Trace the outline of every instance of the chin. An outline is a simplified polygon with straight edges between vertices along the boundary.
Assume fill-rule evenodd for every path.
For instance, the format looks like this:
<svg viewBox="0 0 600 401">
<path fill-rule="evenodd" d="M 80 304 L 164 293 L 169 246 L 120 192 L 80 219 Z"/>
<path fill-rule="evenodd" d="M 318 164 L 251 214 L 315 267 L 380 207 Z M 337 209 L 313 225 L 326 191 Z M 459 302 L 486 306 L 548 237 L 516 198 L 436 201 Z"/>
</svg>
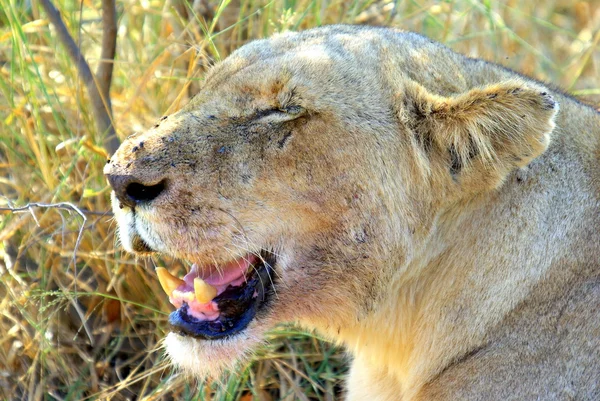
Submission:
<svg viewBox="0 0 600 401">
<path fill-rule="evenodd" d="M 217 377 L 227 370 L 234 370 L 252 357 L 254 351 L 264 340 L 265 330 L 258 325 L 252 325 L 244 330 L 234 335 L 214 340 L 204 340 L 185 335 L 170 332 L 164 340 L 164 347 L 169 358 L 174 365 L 187 375 L 200 378 L 209 377 Z"/>
</svg>

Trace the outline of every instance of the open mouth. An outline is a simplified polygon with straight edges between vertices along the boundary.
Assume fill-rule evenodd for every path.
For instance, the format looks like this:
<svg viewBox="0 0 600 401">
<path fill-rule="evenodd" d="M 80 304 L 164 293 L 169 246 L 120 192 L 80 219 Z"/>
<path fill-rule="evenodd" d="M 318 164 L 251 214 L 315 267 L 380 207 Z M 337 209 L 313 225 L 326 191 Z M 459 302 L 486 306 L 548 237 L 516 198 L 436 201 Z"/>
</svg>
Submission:
<svg viewBox="0 0 600 401">
<path fill-rule="evenodd" d="M 181 279 L 172 275 L 164 268 L 156 268 L 157 274 L 162 287 L 169 296 L 170 301 L 177 309 L 169 315 L 169 322 L 173 331 L 179 334 L 207 340 L 218 339 L 234 335 L 244 330 L 259 312 L 266 307 L 274 291 L 273 286 L 275 258 L 271 252 L 264 251 L 257 255 L 250 254 L 221 266 L 214 266 L 204 269 L 194 264 L 188 274 Z"/>
</svg>

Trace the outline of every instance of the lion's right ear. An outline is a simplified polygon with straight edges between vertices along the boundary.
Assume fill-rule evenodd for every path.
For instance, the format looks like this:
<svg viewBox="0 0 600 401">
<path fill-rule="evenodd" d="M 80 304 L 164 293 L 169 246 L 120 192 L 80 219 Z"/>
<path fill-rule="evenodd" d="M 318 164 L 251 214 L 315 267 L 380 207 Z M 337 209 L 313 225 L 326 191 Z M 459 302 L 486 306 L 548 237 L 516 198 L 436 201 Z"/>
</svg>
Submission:
<svg viewBox="0 0 600 401">
<path fill-rule="evenodd" d="M 475 193 L 499 187 L 508 174 L 515 169 L 526 165 L 545 151 L 550 143 L 550 134 L 554 128 L 554 119 L 558 110 L 558 104 L 545 88 L 516 80 L 474 89 L 454 97 L 444 97 L 429 93 L 423 86 L 408 80 L 398 101 L 397 108 L 401 123 L 407 130 L 418 162 L 430 176 L 450 178 L 449 185 L 459 185 L 462 192 Z"/>
</svg>

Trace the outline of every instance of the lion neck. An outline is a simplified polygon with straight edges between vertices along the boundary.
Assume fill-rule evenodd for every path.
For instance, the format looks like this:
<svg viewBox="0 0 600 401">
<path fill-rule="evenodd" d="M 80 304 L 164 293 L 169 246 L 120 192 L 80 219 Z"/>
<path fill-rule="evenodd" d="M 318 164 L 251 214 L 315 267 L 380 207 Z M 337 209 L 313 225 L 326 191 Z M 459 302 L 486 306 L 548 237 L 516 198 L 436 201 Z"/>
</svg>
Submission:
<svg viewBox="0 0 600 401">
<path fill-rule="evenodd" d="M 404 390 L 407 399 L 454 360 L 493 339 L 495 327 L 521 303 L 527 300 L 533 289 L 550 274 L 565 265 L 575 266 L 600 255 L 600 247 L 588 248 L 589 237 L 600 222 L 594 208 L 594 188 L 590 188 L 580 155 L 573 154 L 559 143 L 526 168 L 512 173 L 501 188 L 448 208 L 435 216 L 430 230 L 408 260 L 401 265 L 390 264 L 396 272 L 392 279 L 381 284 L 381 296 L 373 313 L 349 323 L 338 333 L 328 333 L 345 345 L 366 365 L 376 366 L 394 376 Z M 403 260 L 391 254 L 389 260 Z"/>
</svg>

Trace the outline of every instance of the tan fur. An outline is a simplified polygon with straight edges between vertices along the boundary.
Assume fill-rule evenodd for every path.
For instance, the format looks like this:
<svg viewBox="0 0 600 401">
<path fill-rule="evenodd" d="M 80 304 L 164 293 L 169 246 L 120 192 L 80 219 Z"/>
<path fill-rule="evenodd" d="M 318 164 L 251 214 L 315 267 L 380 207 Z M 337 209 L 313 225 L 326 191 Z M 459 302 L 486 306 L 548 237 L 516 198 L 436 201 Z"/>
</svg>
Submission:
<svg viewBox="0 0 600 401">
<path fill-rule="evenodd" d="M 131 209 L 114 206 L 123 244 L 131 250 L 144 251 L 141 240 L 154 250 L 204 264 L 227 262 L 252 250 L 272 249 L 278 254 L 276 298 L 268 312 L 258 316 L 242 334 L 213 343 L 170 334 L 165 346 L 176 364 L 197 374 L 216 373 L 258 345 L 264 332 L 279 321 L 296 321 L 344 345 L 355 358 L 348 383 L 348 400 L 600 400 L 600 240 L 599 236 L 600 152 L 600 114 L 569 97 L 496 65 L 458 55 L 441 45 L 415 34 L 377 28 L 334 26 L 298 33 L 289 33 L 245 45 L 212 70 L 199 94 L 189 105 L 145 133 L 126 140 L 106 168 L 110 176 L 128 176 L 148 186 L 166 179 L 166 191 L 148 204 Z"/>
</svg>

